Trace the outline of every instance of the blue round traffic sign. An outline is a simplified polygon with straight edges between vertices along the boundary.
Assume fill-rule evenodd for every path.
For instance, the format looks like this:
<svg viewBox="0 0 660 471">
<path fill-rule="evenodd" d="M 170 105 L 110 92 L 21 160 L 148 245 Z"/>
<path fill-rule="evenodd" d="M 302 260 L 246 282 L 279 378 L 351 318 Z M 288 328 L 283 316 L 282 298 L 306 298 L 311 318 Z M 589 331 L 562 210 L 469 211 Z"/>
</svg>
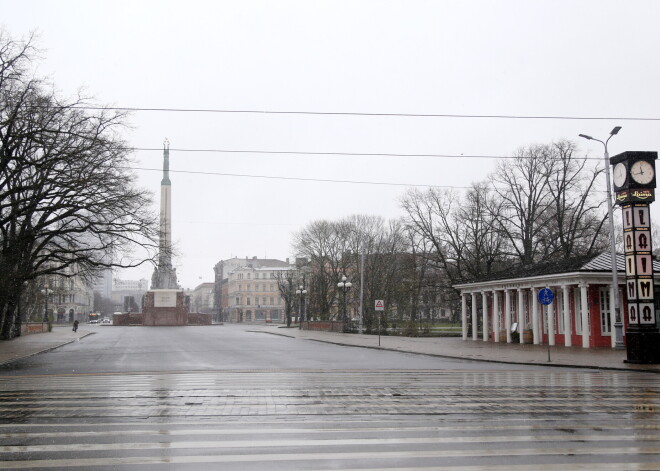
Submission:
<svg viewBox="0 0 660 471">
<path fill-rule="evenodd" d="M 548 305 L 552 303 L 554 299 L 554 294 L 551 289 L 547 288 L 544 288 L 539 291 L 538 296 L 538 302 L 544 305 Z"/>
</svg>

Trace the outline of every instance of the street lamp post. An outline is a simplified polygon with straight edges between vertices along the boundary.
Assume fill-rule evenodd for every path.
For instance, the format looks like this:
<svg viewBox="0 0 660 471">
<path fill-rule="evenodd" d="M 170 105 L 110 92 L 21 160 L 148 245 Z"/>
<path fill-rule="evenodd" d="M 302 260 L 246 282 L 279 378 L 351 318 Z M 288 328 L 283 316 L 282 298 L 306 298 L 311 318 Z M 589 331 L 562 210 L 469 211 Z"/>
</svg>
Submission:
<svg viewBox="0 0 660 471">
<path fill-rule="evenodd" d="M 299 318 L 300 316 L 299 323 L 299 329 L 303 328 L 302 327 L 302 322 L 304 321 L 305 317 L 305 300 L 304 298 L 307 293 L 307 291 L 304 287 L 304 285 L 300 285 L 296 292 L 300 297 Z"/>
<path fill-rule="evenodd" d="M 620 131 L 621 126 L 617 126 L 612 129 L 607 140 L 603 141 L 584 134 L 579 134 L 579 137 L 600 142 L 604 147 L 604 154 L 605 170 L 607 185 L 607 197 L 611 261 L 611 268 L 614 297 L 615 315 L 615 349 L 624 349 L 619 293 L 617 261 L 615 239 L 613 214 L 612 193 L 610 178 L 610 166 L 608 150 L 607 146 L 610 139 Z"/>
<path fill-rule="evenodd" d="M 343 293 L 343 316 L 344 330 L 346 330 L 348 321 L 347 314 L 347 292 L 352 286 L 352 282 L 348 281 L 345 275 L 342 275 L 342 280 L 336 285 Z"/>
<path fill-rule="evenodd" d="M 43 322 L 47 323 L 49 321 L 48 308 L 48 298 L 49 296 L 52 292 L 52 290 L 48 288 L 44 288 L 40 291 L 44 294 L 45 298 L 45 308 Z"/>
</svg>

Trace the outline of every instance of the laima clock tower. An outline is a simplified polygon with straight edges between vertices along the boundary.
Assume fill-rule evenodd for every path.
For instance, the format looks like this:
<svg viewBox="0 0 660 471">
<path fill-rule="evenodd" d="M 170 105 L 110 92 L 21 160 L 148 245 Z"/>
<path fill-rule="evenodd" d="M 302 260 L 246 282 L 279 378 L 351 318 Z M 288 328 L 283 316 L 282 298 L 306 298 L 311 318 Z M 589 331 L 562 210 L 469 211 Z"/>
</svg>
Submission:
<svg viewBox="0 0 660 471">
<path fill-rule="evenodd" d="M 660 335 L 655 308 L 651 225 L 650 216 L 650 203 L 654 201 L 656 184 L 655 165 L 657 158 L 657 152 L 648 152 L 628 151 L 609 158 L 613 169 L 613 181 L 617 204 L 622 207 L 623 235 L 625 258 L 627 307 L 626 313 L 628 322 L 626 337 L 627 363 L 660 363 Z"/>
</svg>

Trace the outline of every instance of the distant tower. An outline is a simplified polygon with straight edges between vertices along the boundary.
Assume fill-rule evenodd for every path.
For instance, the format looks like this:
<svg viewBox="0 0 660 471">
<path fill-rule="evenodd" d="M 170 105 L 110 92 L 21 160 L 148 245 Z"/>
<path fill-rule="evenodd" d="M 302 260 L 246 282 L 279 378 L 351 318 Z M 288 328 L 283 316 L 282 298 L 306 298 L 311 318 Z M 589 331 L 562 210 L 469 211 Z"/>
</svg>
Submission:
<svg viewBox="0 0 660 471">
<path fill-rule="evenodd" d="M 161 183 L 159 250 L 158 265 L 152 276 L 152 289 L 179 289 L 176 273 L 176 269 L 172 267 L 171 258 L 172 251 L 171 234 L 171 182 L 169 178 L 169 141 L 165 138 L 164 147 L 163 176 Z"/>
</svg>

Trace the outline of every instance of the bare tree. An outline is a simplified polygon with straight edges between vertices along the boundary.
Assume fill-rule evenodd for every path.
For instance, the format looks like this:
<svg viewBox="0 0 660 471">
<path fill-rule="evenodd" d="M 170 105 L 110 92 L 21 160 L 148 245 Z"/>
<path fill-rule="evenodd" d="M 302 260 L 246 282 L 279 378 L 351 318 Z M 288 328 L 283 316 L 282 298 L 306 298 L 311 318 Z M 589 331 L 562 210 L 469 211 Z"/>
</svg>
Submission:
<svg viewBox="0 0 660 471">
<path fill-rule="evenodd" d="M 547 145 L 533 145 L 518 150 L 512 159 L 500 161 L 495 172 L 490 176 L 494 190 L 502 204 L 498 222 L 499 229 L 508 242 L 508 247 L 521 263 L 526 265 L 542 259 L 544 255 L 544 238 L 540 236 L 546 231 L 546 225 L 549 221 L 546 212 L 551 203 L 548 188 L 548 169 L 552 167 L 552 153 Z"/>
<path fill-rule="evenodd" d="M 295 286 L 294 282 L 295 274 L 294 270 L 283 270 L 276 272 L 275 276 L 277 283 L 278 290 L 285 304 L 285 314 L 287 327 L 291 327 L 292 317 L 292 313 L 295 296 Z"/>
<path fill-rule="evenodd" d="M 497 230 L 498 222 L 501 217 L 501 212 L 502 201 L 494 197 L 492 191 L 486 182 L 474 183 L 470 190 L 466 192 L 465 202 L 457 211 L 457 218 L 463 222 L 464 228 L 463 236 L 465 240 L 465 245 L 462 251 L 464 271 L 472 277 L 477 278 L 490 275 L 501 265 L 506 263 L 504 251 L 506 246 L 506 241 L 503 237 L 501 231 Z"/>
<path fill-rule="evenodd" d="M 503 248 L 505 243 L 496 226 L 500 214 L 497 201 L 484 184 L 476 184 L 465 195 L 449 190 L 430 188 L 426 191 L 410 190 L 402 200 L 402 206 L 406 212 L 406 220 L 408 225 L 417 235 L 432 245 L 425 250 L 425 256 L 437 269 L 441 269 L 452 285 L 463 280 L 478 278 L 491 272 L 495 263 L 504 259 Z"/>
<path fill-rule="evenodd" d="M 310 273 L 309 288 L 309 308 L 315 312 L 324 320 L 330 319 L 332 315 L 332 307 L 335 303 L 337 292 L 336 287 L 342 272 L 347 269 L 346 260 L 342 256 L 347 252 L 348 234 L 346 225 L 319 219 L 309 224 L 294 236 L 294 249 L 299 256 L 308 259 Z"/>
<path fill-rule="evenodd" d="M 554 143 L 543 145 L 534 145 L 519 149 L 511 160 L 502 161 L 491 177 L 491 182 L 498 199 L 497 216 L 499 231 L 507 239 L 510 252 L 524 265 L 546 260 L 556 256 L 565 257 L 590 254 L 602 250 L 606 243 L 603 230 L 606 215 L 601 209 L 604 198 L 594 198 L 596 180 L 602 170 L 589 168 L 586 158 L 575 156 L 576 146 L 572 141 L 562 140 Z"/>
<path fill-rule="evenodd" d="M 85 109 L 90 102 L 81 97 L 70 100 L 61 100 L 41 82 L 27 74 L 31 48 L 30 42 L 13 42 L 0 34 L 0 271 L 0 337 L 12 338 L 17 306 L 25 283 L 44 275 L 79 276 L 92 277 L 100 268 L 137 266 L 152 258 L 157 247 L 157 218 L 150 210 L 151 198 L 149 193 L 135 186 L 135 176 L 129 170 L 129 153 L 119 134 L 127 117 L 123 113 L 102 109 L 95 111 Z M 148 249 L 149 255 L 136 258 L 130 255 L 130 249 L 138 246 Z"/>
<path fill-rule="evenodd" d="M 576 157 L 576 146 L 572 141 L 562 140 L 551 144 L 552 158 L 546 171 L 548 182 L 547 186 L 551 199 L 547 216 L 549 220 L 544 237 L 548 245 L 547 252 L 551 255 L 566 257 L 577 255 L 586 255 L 606 249 L 608 241 L 604 229 L 607 213 L 601 209 L 606 200 L 602 198 L 594 198 L 596 184 L 596 180 L 602 173 L 602 169 L 597 168 L 589 169 L 587 159 L 583 157 Z"/>
</svg>

